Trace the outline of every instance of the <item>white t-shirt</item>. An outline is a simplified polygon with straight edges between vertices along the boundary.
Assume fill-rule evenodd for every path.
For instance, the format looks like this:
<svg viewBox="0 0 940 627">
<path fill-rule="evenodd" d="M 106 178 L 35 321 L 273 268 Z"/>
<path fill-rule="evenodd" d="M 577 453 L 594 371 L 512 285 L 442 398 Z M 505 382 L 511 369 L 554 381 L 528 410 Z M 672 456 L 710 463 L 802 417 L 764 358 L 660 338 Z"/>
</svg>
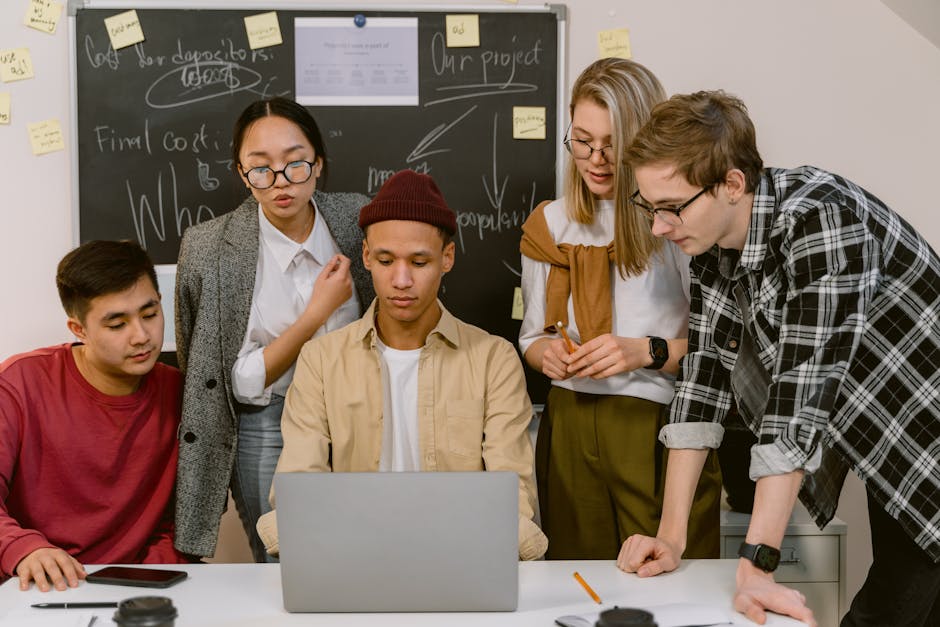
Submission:
<svg viewBox="0 0 940 627">
<path fill-rule="evenodd" d="M 265 387 L 266 372 L 263 355 L 264 348 L 294 323 L 306 307 L 312 293 L 314 282 L 332 256 L 340 252 L 321 214 L 314 205 L 315 219 L 311 233 L 303 243 L 294 242 L 269 222 L 259 204 L 258 210 L 259 228 L 259 251 L 254 288 L 245 338 L 232 371 L 233 394 L 240 403 L 263 406 L 270 404 L 271 392 L 284 395 L 292 380 L 294 371 L 293 363 L 273 384 Z M 335 310 L 314 336 L 342 327 L 359 318 L 359 301 L 354 289 L 352 296 Z"/>
<path fill-rule="evenodd" d="M 386 346 L 376 336 L 376 347 L 380 356 L 383 385 L 383 426 L 382 447 L 379 467 L 379 471 L 421 471 L 420 459 L 418 423 L 418 371 L 421 349 L 399 350 Z"/>
<path fill-rule="evenodd" d="M 638 337 L 657 336 L 667 339 L 687 337 L 690 302 L 689 257 L 670 241 L 664 241 L 662 253 L 654 256 L 643 274 L 622 279 L 614 263 L 610 267 L 612 299 L 612 334 L 621 337 Z M 596 394 L 633 396 L 664 404 L 671 402 L 674 392 L 674 377 L 660 371 L 640 369 L 632 372 L 618 374 L 604 379 L 570 378 L 552 384 L 571 390 Z M 568 219 L 564 199 L 558 199 L 546 206 L 544 212 L 548 228 L 555 242 L 606 247 L 614 239 L 615 207 L 612 200 L 598 200 L 594 223 L 582 224 Z M 522 288 L 524 304 L 524 318 L 520 330 L 519 345 L 523 354 L 538 338 L 555 336 L 544 332 L 545 316 L 545 294 L 550 264 L 533 260 L 522 255 Z M 568 334 L 577 344 L 581 342 L 572 302 L 569 296 L 568 311 Z"/>
</svg>

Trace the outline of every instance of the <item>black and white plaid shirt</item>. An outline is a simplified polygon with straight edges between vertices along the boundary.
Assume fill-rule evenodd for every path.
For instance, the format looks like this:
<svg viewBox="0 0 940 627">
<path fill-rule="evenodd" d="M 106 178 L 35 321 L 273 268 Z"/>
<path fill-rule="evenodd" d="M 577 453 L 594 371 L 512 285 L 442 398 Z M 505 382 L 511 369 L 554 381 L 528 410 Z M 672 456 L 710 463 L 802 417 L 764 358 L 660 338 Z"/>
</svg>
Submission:
<svg viewBox="0 0 940 627">
<path fill-rule="evenodd" d="M 713 250 L 692 259 L 692 294 L 688 354 L 683 360 L 670 420 L 659 436 L 669 448 L 717 447 L 724 431 L 720 425 L 732 401 L 731 378 L 742 337 L 742 314 L 733 295 L 736 283 L 751 303 L 745 322 L 759 360 L 770 377 L 766 408 L 750 425 L 760 440 L 752 451 L 751 478 L 805 469 L 807 473 L 801 497 L 821 527 L 833 517 L 847 464 L 861 476 L 872 494 L 934 561 L 940 561 L 940 297 L 940 258 L 911 226 L 872 195 L 847 180 L 810 166 L 791 170 L 767 169 L 756 190 L 744 251 Z"/>
</svg>

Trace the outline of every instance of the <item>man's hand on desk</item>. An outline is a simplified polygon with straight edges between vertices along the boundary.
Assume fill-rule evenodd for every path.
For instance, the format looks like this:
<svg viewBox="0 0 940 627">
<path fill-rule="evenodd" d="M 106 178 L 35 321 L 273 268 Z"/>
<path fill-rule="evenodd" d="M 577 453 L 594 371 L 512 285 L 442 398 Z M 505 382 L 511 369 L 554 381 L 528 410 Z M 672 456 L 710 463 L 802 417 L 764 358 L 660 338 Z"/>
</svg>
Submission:
<svg viewBox="0 0 940 627">
<path fill-rule="evenodd" d="M 735 609 L 755 623 L 762 624 L 766 623 L 766 610 L 792 617 L 802 621 L 811 627 L 817 626 L 813 613 L 806 605 L 805 596 L 797 590 L 791 589 L 775 582 L 772 575 L 757 568 L 750 562 L 742 558 L 736 574 L 737 588 L 733 603 Z"/>
<path fill-rule="evenodd" d="M 636 573 L 639 577 L 648 577 L 675 570 L 680 562 L 682 550 L 674 544 L 663 539 L 636 534 L 629 537 L 623 544 L 617 560 L 617 566 L 626 572 Z"/>
<path fill-rule="evenodd" d="M 80 580 L 86 579 L 86 572 L 83 566 L 69 554 L 60 548 L 40 548 L 30 553 L 20 561 L 16 568 L 16 573 L 20 581 L 20 589 L 26 591 L 29 587 L 30 581 L 35 581 L 38 589 L 43 592 L 50 591 L 50 583 L 57 590 L 64 590 L 68 587 L 77 587 Z"/>
</svg>

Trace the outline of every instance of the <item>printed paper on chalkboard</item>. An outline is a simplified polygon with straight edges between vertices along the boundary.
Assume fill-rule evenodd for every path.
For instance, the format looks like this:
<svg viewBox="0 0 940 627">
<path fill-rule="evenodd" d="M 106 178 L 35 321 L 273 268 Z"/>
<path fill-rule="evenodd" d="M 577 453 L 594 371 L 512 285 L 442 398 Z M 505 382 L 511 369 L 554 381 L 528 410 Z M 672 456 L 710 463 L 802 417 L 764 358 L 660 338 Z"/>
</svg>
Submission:
<svg viewBox="0 0 940 627">
<path fill-rule="evenodd" d="M 24 19 L 24 24 L 29 27 L 51 34 L 55 32 L 60 17 L 63 9 L 63 3 L 52 0 L 30 0 Z"/>
<path fill-rule="evenodd" d="M 104 19 L 105 26 L 107 30 L 112 46 L 116 50 L 144 41 L 145 38 L 135 9 L 127 11 Z"/>
<path fill-rule="evenodd" d="M 361 106 L 384 105 L 419 105 L 418 61 L 418 18 L 370 18 L 365 27 L 357 27 L 350 18 L 296 18 L 295 23 L 295 77 L 297 102 L 310 106 L 357 105 Z"/>
<path fill-rule="evenodd" d="M 250 48 L 254 50 L 261 48 L 277 45 L 281 45 L 283 42 L 279 25 L 278 17 L 276 12 L 272 11 L 270 12 L 244 17 L 245 26 Z"/>
<path fill-rule="evenodd" d="M 445 19 L 446 37 L 446 41 L 447 47 L 480 47 L 479 20 L 479 16 L 474 14 L 462 14 L 460 15 L 447 15 Z"/>
<path fill-rule="evenodd" d="M 513 106 L 513 139 L 525 139 L 542 140 L 546 139 L 546 111 L 545 107 L 531 107 Z"/>
<path fill-rule="evenodd" d="M 0 93 L 0 124 L 10 124 L 11 118 L 11 102 L 10 93 Z"/>
<path fill-rule="evenodd" d="M 25 79 L 34 78 L 34 73 L 30 54 L 28 48 L 19 48 L 15 49 L 0 50 L 0 78 L 5 82 L 11 82 Z"/>
<path fill-rule="evenodd" d="M 601 31 L 598 34 L 599 58 L 608 58 L 612 57 L 630 59 L 631 57 L 631 51 L 629 37 L 629 30 L 624 28 Z"/>
<path fill-rule="evenodd" d="M 64 150 L 64 140 L 60 124 L 57 119 L 51 119 L 31 124 L 28 124 L 28 131 L 33 153 L 36 155 L 41 155 L 56 151 Z"/>
</svg>

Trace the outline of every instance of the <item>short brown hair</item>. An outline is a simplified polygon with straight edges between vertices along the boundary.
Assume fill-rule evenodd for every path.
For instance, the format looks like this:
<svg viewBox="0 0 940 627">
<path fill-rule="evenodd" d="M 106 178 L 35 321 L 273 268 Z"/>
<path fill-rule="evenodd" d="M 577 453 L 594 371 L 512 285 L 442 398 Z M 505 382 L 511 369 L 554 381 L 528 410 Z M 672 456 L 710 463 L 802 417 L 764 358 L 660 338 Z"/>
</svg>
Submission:
<svg viewBox="0 0 940 627">
<path fill-rule="evenodd" d="M 58 264 L 56 282 L 61 302 L 66 313 L 84 323 L 84 319 L 90 308 L 92 299 L 103 295 L 121 292 L 132 287 L 143 276 L 147 276 L 158 293 L 159 289 L 154 266 L 148 255 L 136 242 L 98 240 L 85 243 L 71 251 Z"/>
<path fill-rule="evenodd" d="M 665 163 L 674 165 L 677 173 L 685 178 L 691 185 L 706 187 L 724 182 L 728 170 L 737 168 L 745 174 L 747 192 L 754 192 L 764 166 L 756 145 L 756 132 L 745 105 L 740 99 L 719 90 L 674 96 L 654 108 L 648 122 L 637 134 L 624 155 L 624 161 L 634 169 L 648 164 Z"/>
</svg>

